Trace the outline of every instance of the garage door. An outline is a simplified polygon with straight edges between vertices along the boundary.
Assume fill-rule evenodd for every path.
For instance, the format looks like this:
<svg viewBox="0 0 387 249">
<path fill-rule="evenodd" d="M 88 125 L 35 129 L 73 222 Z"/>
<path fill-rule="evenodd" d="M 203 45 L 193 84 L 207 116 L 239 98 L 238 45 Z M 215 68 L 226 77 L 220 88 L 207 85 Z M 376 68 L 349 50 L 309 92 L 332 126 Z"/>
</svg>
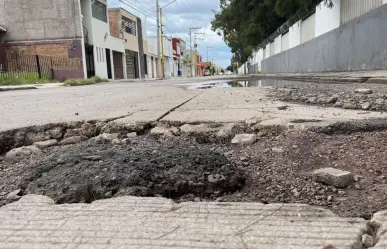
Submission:
<svg viewBox="0 0 387 249">
<path fill-rule="evenodd" d="M 126 60 L 127 74 L 127 78 L 130 79 L 139 78 L 138 75 L 138 53 L 133 51 L 127 50 L 126 51 Z"/>
</svg>

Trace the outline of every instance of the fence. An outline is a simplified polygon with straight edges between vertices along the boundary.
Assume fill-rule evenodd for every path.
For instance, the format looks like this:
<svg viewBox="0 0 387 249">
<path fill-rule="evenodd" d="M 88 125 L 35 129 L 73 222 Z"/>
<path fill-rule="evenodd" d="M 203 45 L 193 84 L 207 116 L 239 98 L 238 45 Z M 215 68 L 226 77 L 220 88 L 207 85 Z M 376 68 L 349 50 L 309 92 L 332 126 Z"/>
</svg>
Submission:
<svg viewBox="0 0 387 249">
<path fill-rule="evenodd" d="M 81 59 L 66 58 L 35 55 L 25 54 L 18 52 L 4 52 L 0 54 L 0 84 L 12 84 L 33 83 L 51 81 L 55 79 L 55 71 L 60 70 L 77 70 L 82 69 L 82 63 Z"/>
</svg>

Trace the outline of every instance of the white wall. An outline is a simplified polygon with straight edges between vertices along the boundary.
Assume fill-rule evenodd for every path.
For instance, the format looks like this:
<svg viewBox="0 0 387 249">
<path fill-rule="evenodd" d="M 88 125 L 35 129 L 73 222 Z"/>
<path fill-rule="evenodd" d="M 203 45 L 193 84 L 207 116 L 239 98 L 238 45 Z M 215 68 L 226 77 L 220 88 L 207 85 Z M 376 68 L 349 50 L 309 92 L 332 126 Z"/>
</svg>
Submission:
<svg viewBox="0 0 387 249">
<path fill-rule="evenodd" d="M 266 50 L 265 58 L 269 58 L 271 56 L 270 47 L 270 43 L 266 45 L 266 47 L 265 52 Z"/>
<path fill-rule="evenodd" d="M 290 26 L 289 33 L 289 49 L 290 49 L 297 46 L 301 44 L 301 21 L 297 21 L 291 28 Z"/>
<path fill-rule="evenodd" d="M 341 0 L 333 0 L 333 6 L 331 9 L 322 2 L 316 7 L 315 24 L 315 37 L 317 37 L 337 28 L 340 26 L 340 14 L 341 10 L 340 8 L 341 4 Z"/>
<path fill-rule="evenodd" d="M 277 54 L 281 52 L 282 46 L 282 39 L 281 35 L 277 37 L 276 37 L 274 41 L 274 54 Z"/>
<path fill-rule="evenodd" d="M 262 53 L 264 53 L 263 49 L 259 49 L 257 53 L 257 59 L 258 67 L 258 71 L 261 71 L 261 67 L 262 61 L 264 58 L 264 54 Z"/>
<path fill-rule="evenodd" d="M 315 22 L 316 18 L 314 13 L 313 15 L 302 21 L 301 28 L 301 43 L 304 43 L 311 40 L 315 38 Z"/>
<path fill-rule="evenodd" d="M 285 51 L 289 49 L 289 32 L 287 33 L 283 35 L 282 34 L 281 40 L 282 38 L 281 47 L 281 51 Z"/>
</svg>

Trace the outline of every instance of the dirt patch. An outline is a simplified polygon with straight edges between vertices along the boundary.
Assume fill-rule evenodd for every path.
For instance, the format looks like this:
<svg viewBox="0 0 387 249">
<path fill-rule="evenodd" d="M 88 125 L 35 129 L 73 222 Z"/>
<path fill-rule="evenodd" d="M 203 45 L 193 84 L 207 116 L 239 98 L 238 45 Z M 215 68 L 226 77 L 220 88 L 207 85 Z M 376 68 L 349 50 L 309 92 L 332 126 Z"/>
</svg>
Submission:
<svg viewBox="0 0 387 249">
<path fill-rule="evenodd" d="M 162 144 L 153 139 L 145 141 L 139 139 L 135 143 L 112 146 L 110 142 L 98 141 L 89 141 L 76 145 L 53 149 L 49 155 L 34 161 L 30 167 L 30 171 L 25 173 L 20 182 L 20 188 L 24 190 L 24 194 L 43 194 L 53 199 L 58 203 L 71 203 L 84 202 L 89 203 L 95 200 L 123 195 L 148 196 L 161 196 L 176 199 L 189 195 L 202 198 L 210 197 L 215 198 L 226 193 L 233 192 L 243 187 L 245 180 L 243 173 L 223 155 L 197 147 L 187 147 Z"/>
</svg>

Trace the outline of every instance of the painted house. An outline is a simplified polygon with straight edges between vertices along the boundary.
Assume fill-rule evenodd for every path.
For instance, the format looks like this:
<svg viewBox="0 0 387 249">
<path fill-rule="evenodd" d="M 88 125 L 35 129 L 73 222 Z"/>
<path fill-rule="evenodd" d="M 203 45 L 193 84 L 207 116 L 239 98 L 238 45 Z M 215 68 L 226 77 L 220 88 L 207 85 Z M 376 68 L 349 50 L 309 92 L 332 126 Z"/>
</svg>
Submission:
<svg viewBox="0 0 387 249">
<path fill-rule="evenodd" d="M 122 79 L 126 78 L 125 69 L 125 56 L 124 39 L 120 37 L 111 36 L 107 4 L 107 0 L 80 0 L 81 4 L 82 23 L 83 27 L 85 55 L 87 72 L 88 77 L 95 75 L 105 78 L 114 79 Z"/>
<path fill-rule="evenodd" d="M 154 79 L 159 77 L 158 67 L 159 63 L 157 47 L 157 38 L 155 37 L 147 37 L 148 45 L 148 69 L 149 75 L 148 73 L 149 78 Z"/>
<path fill-rule="evenodd" d="M 20 58 L 39 56 L 42 60 L 42 66 L 46 66 L 55 75 L 53 77 L 59 80 L 67 78 L 83 78 L 86 74 L 86 69 L 84 65 L 83 33 L 80 10 L 80 2 L 71 0 L 57 0 L 55 1 L 46 1 L 45 5 L 37 4 L 37 1 L 3 1 L 0 10 L 0 58 L 2 71 L 26 71 L 30 68 L 37 68 L 33 61 L 23 62 Z"/>
<path fill-rule="evenodd" d="M 0 8 L 0 22 L 3 26 L 2 30 L 0 50 L 7 54 L 8 58 L 7 64 L 8 69 L 14 65 L 13 61 L 9 59 L 12 54 L 20 56 L 35 55 L 41 57 L 43 62 L 50 62 L 48 66 L 52 70 L 55 79 L 62 80 L 68 78 L 82 78 L 96 75 L 104 78 L 117 79 L 125 78 L 124 67 L 124 39 L 110 36 L 110 31 L 107 4 L 107 0 L 65 0 L 45 1 L 44 5 L 38 4 L 36 0 L 29 1 L 6 1 L 6 8 Z M 21 68 L 26 65 L 18 64 L 14 69 Z"/>
<path fill-rule="evenodd" d="M 173 70 L 173 76 L 182 76 L 182 67 L 181 60 L 182 54 L 181 50 L 180 43 L 181 42 L 179 38 L 172 38 L 172 42 L 173 58 L 173 67 L 172 72 Z"/>
</svg>

